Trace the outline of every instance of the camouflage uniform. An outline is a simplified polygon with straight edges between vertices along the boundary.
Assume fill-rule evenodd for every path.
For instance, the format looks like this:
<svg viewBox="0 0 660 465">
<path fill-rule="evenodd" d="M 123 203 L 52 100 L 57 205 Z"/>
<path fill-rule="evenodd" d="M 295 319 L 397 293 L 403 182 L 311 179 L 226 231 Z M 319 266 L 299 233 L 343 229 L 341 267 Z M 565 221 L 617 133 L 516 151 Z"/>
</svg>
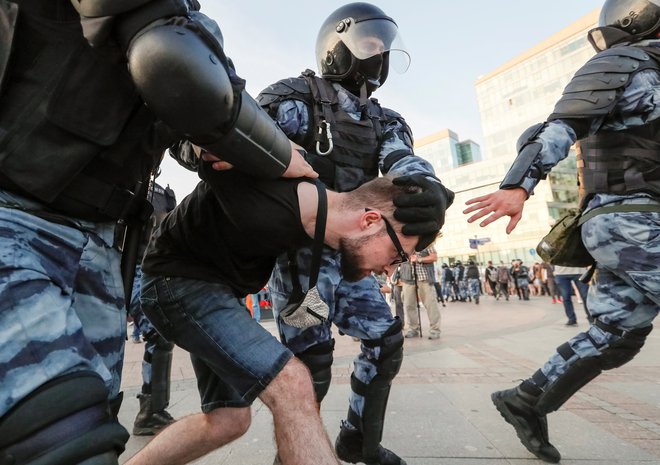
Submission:
<svg viewBox="0 0 660 465">
<path fill-rule="evenodd" d="M 660 307 L 660 212 L 635 210 L 634 204 L 646 204 L 660 210 L 657 137 L 660 113 L 660 40 L 647 40 L 602 51 L 580 69 L 564 92 L 548 122 L 529 129 L 519 140 L 519 155 L 500 188 L 522 187 L 529 193 L 543 176 L 568 154 L 570 148 L 579 138 L 578 159 L 582 206 L 586 212 L 603 207 L 634 206 L 630 211 L 612 211 L 599 213 L 584 223 L 581 230 L 583 243 L 596 262 L 595 274 L 589 290 L 588 304 L 594 320 L 589 329 L 559 346 L 545 365 L 516 388 L 492 393 L 492 400 L 506 421 L 513 425 L 524 446 L 539 458 L 552 463 L 560 461 L 560 453 L 549 441 L 546 415 L 559 409 L 571 396 L 603 371 L 620 367 L 633 359 L 643 346 Z M 619 76 L 614 89 L 600 86 L 615 75 Z M 585 92 L 593 95 L 593 99 L 583 99 Z M 618 74 L 625 68 L 624 79 Z"/>
<path fill-rule="evenodd" d="M 589 308 L 594 318 L 615 327 L 626 331 L 648 327 L 660 309 L 660 236 L 658 232 L 660 213 L 648 212 L 616 212 L 598 215 L 582 225 L 582 238 L 587 249 L 597 262 L 597 268 L 588 295 Z M 660 117 L 660 106 L 650 104 L 654 100 L 660 98 L 660 76 L 656 71 L 640 71 L 634 76 L 617 104 L 617 113 L 626 118 L 604 118 L 601 130 L 624 131 L 628 128 L 643 125 Z M 568 342 L 576 354 L 566 361 L 558 352 L 545 364 L 541 370 L 548 379 L 543 387 L 551 385 L 558 375 L 564 372 L 576 361 L 591 354 L 597 354 L 604 343 L 611 343 L 622 338 L 593 325 L 587 332 L 580 333 Z M 566 156 L 570 147 L 576 140 L 576 133 L 566 124 L 558 120 L 550 122 L 538 138 L 543 143 L 542 164 L 550 169 Z M 625 204 L 660 204 L 657 198 L 645 193 L 618 195 L 602 193 L 594 195 L 584 211 L 589 211 L 602 205 Z M 600 121 L 594 121 L 591 127 L 598 127 Z"/>
<path fill-rule="evenodd" d="M 277 319 L 282 342 L 297 355 L 307 362 L 304 353 L 314 352 L 318 347 L 325 347 L 325 357 L 324 380 L 320 382 L 313 366 L 311 369 L 319 403 L 329 388 L 333 341 L 331 323 L 335 324 L 341 333 L 361 339 L 361 353 L 355 358 L 348 419 L 342 422 L 343 427 L 356 428 L 369 434 L 369 428 L 364 420 L 365 400 L 364 392 L 369 390 L 375 379 L 389 378 L 385 390 L 389 391 L 389 383 L 398 371 L 398 366 L 386 369 L 383 364 L 390 365 L 394 351 L 402 344 L 402 322 L 392 315 L 390 307 L 380 291 L 380 286 L 375 278 L 371 277 L 355 282 L 348 282 L 342 279 L 339 254 L 325 248 L 317 285 L 321 296 L 330 308 L 329 320 L 324 324 L 305 329 L 291 327 Z M 401 117 L 389 109 L 385 117 L 389 119 L 384 124 L 374 165 L 383 173 L 398 176 L 423 173 L 434 174 L 431 164 L 414 155 L 409 129 Z M 278 124 L 291 139 L 304 145 L 305 137 L 311 124 L 311 112 L 307 102 L 300 99 L 285 99 L 278 102 L 276 111 L 270 108 L 271 114 Z M 291 294 L 292 284 L 287 257 L 281 257 L 272 275 L 269 286 L 276 318 Z M 361 121 L 362 111 L 359 99 L 338 84 L 333 83 L 341 110 L 357 122 Z M 344 167 L 343 172 L 346 177 L 334 179 L 335 185 L 347 190 L 346 182 L 354 184 L 351 189 L 375 176 L 360 168 Z M 304 290 L 308 281 L 311 250 L 306 248 L 298 251 L 299 280 Z M 306 147 L 310 152 L 314 152 L 314 145 Z M 262 102 L 267 89 L 257 100 Z M 379 433 L 375 430 L 374 435 L 379 443 Z"/>
<path fill-rule="evenodd" d="M 94 371 L 100 375 L 110 392 L 109 397 L 115 398 L 119 393 L 126 327 L 125 297 L 119 269 L 120 257 L 118 250 L 113 248 L 115 223 L 95 223 L 58 216 L 60 223 L 39 218 L 46 211 L 42 205 L 6 191 L 0 191 L 0 303 L 0 336 L 2 340 L 0 371 L 3 386 L 0 390 L 0 417 L 20 400 L 51 379 L 77 371 Z"/>
</svg>

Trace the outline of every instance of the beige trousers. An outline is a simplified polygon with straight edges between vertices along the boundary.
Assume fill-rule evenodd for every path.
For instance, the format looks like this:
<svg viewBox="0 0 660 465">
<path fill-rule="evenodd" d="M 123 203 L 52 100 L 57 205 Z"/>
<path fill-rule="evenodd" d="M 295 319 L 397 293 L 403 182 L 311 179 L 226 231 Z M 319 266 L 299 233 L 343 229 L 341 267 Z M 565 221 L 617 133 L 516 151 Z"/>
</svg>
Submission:
<svg viewBox="0 0 660 465">
<path fill-rule="evenodd" d="M 419 281 L 417 286 L 420 300 L 426 309 L 430 324 L 430 331 L 440 333 L 440 323 L 441 317 L 437 299 L 437 294 L 434 284 L 426 281 Z M 417 311 L 417 303 L 414 284 L 403 283 L 403 301 L 405 312 L 408 320 L 409 330 L 419 332 L 420 330 L 420 323 Z"/>
</svg>

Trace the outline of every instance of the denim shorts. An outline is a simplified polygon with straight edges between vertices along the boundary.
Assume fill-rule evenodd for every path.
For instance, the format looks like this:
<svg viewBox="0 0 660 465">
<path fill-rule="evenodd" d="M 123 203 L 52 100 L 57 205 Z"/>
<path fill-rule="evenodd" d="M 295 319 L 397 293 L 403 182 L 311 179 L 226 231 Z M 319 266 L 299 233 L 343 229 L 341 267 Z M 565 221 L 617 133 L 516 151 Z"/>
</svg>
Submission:
<svg viewBox="0 0 660 465">
<path fill-rule="evenodd" d="M 202 411 L 207 412 L 222 407 L 248 407 L 294 355 L 263 327 L 251 317 L 250 313 L 229 287 L 223 284 L 176 277 L 154 277 L 144 274 L 142 284 L 141 304 L 144 313 L 163 337 L 189 352 L 198 382 Z"/>
</svg>

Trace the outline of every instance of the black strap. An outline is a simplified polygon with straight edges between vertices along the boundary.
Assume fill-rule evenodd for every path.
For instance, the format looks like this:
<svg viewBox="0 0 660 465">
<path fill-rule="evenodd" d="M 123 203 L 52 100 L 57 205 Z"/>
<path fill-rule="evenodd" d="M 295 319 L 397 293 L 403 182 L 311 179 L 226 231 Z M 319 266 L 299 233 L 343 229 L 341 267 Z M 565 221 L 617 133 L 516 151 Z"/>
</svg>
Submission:
<svg viewBox="0 0 660 465">
<path fill-rule="evenodd" d="M 322 251 L 324 243 L 327 215 L 327 195 L 324 184 L 317 179 L 315 182 L 318 194 L 318 200 L 314 240 L 312 247 L 312 258 L 310 272 L 308 289 L 312 288 L 316 285 L 320 268 Z M 298 269 L 296 257 L 294 251 L 289 251 L 288 255 L 291 273 L 293 289 L 292 296 L 300 295 L 304 296 L 298 276 Z"/>
<path fill-rule="evenodd" d="M 578 223 L 580 226 L 597 215 L 616 212 L 660 212 L 660 205 L 654 204 L 626 204 L 622 205 L 617 205 L 598 207 L 585 214 L 582 214 Z"/>
</svg>

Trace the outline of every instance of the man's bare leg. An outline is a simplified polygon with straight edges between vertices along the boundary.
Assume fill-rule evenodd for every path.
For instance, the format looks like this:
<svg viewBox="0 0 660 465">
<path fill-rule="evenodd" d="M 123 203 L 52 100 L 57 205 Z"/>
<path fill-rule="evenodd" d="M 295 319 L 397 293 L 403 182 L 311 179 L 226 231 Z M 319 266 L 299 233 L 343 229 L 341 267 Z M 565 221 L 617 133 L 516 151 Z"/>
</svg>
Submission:
<svg viewBox="0 0 660 465">
<path fill-rule="evenodd" d="M 283 369 L 261 394 L 260 398 L 272 413 L 279 459 L 283 465 L 339 465 L 329 438 L 321 421 L 309 372 L 302 362 L 294 358 L 287 363 Z"/>
<path fill-rule="evenodd" d="M 139 452 L 124 465 L 182 465 L 211 452 L 243 435 L 250 426 L 251 418 L 250 408 L 221 408 L 214 410 L 207 414 L 201 413 L 185 417 L 167 427 Z"/>
</svg>

